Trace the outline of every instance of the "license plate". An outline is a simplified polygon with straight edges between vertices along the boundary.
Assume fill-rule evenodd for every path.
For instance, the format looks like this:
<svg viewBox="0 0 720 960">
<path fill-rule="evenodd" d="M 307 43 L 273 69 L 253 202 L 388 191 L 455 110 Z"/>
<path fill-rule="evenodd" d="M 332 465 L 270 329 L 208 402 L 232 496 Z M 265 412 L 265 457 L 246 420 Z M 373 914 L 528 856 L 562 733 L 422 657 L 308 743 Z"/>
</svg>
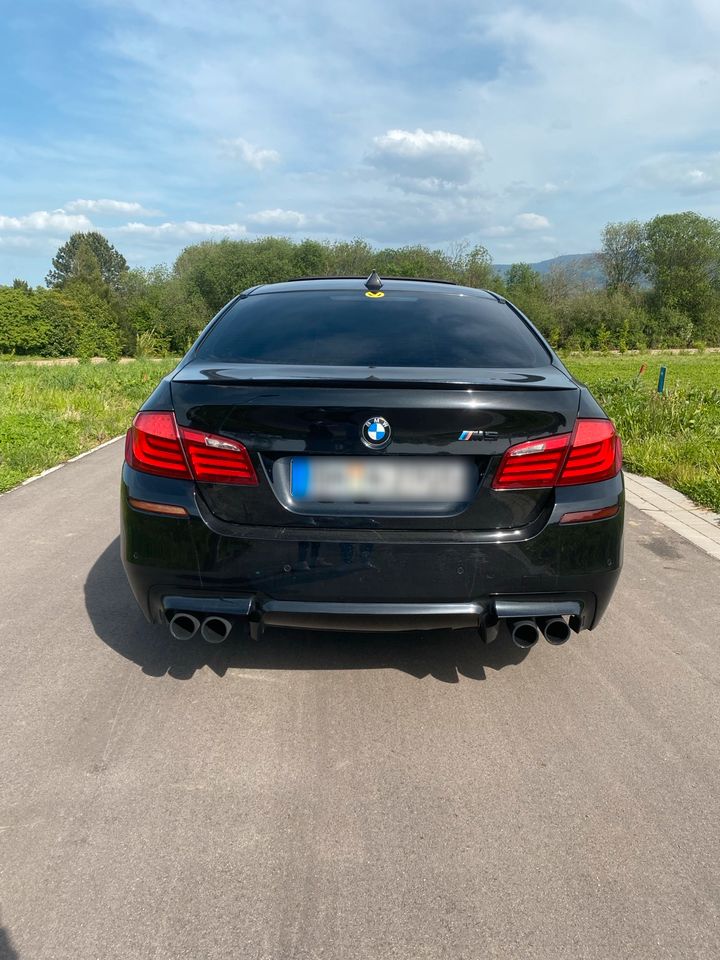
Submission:
<svg viewBox="0 0 720 960">
<path fill-rule="evenodd" d="M 299 457 L 291 460 L 291 492 L 294 499 L 330 502 L 417 502 L 458 503 L 469 499 L 471 482 L 471 466 L 462 458 L 442 457 L 438 458 L 400 457 L 369 458 L 365 457 Z"/>
</svg>

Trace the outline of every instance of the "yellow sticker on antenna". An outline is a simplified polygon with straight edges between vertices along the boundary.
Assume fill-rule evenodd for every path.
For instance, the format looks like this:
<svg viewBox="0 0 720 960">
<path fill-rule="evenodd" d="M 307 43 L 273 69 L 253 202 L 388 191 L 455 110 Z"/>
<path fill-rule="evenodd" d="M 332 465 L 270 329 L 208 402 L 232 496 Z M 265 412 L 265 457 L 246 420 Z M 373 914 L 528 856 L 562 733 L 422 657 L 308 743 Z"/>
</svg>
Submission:
<svg viewBox="0 0 720 960">
<path fill-rule="evenodd" d="M 366 291 L 365 296 L 371 298 L 381 298 L 385 296 L 384 292 L 380 291 Z"/>
</svg>

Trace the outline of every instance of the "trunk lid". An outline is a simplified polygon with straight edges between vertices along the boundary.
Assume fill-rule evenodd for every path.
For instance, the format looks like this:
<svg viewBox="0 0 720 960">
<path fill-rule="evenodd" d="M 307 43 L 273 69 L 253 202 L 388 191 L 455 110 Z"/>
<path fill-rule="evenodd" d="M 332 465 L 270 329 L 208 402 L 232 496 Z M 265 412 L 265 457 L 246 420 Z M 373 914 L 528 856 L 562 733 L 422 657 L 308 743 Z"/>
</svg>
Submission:
<svg viewBox="0 0 720 960">
<path fill-rule="evenodd" d="M 259 477 L 258 487 L 237 487 L 220 484 L 198 484 L 198 490 L 211 512 L 224 521 L 255 525 L 355 528 L 502 530 L 527 525 L 554 501 L 552 489 L 493 491 L 489 482 L 506 447 L 525 440 L 571 431 L 578 411 L 579 389 L 563 370 L 550 365 L 526 370 L 389 367 L 320 367 L 194 361 L 183 366 L 172 378 L 171 389 L 176 418 L 181 425 L 237 439 L 249 449 Z M 289 480 L 293 458 L 333 457 L 390 458 L 404 466 L 408 458 L 462 457 L 472 479 L 472 490 L 463 502 L 397 503 L 392 507 L 368 504 L 296 503 L 291 496 Z M 384 418 L 391 426 L 391 438 L 383 449 L 369 449 L 362 439 L 363 425 L 373 417 Z"/>
</svg>

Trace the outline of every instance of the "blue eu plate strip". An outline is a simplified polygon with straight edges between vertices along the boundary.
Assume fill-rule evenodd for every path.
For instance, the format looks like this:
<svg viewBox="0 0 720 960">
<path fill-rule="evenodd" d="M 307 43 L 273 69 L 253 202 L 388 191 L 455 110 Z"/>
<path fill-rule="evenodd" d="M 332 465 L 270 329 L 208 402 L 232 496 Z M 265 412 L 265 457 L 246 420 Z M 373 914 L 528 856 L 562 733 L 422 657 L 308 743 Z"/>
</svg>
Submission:
<svg viewBox="0 0 720 960">
<path fill-rule="evenodd" d="M 307 458 L 293 458 L 291 461 L 291 496 L 302 498 L 307 496 L 310 480 L 310 466 Z"/>
</svg>

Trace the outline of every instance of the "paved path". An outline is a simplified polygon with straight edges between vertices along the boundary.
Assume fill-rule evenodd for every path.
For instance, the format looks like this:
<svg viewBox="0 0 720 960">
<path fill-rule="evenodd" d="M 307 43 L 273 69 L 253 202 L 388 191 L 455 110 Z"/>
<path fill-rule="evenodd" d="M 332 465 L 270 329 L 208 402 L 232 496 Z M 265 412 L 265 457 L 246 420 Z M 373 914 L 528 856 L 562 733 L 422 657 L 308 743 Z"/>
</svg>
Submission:
<svg viewBox="0 0 720 960">
<path fill-rule="evenodd" d="M 629 509 L 625 572 L 612 609 L 599 629 L 556 649 L 542 642 L 525 657 L 505 640 L 483 649 L 471 633 L 384 638 L 273 633 L 258 647 L 179 646 L 141 620 L 128 595 L 117 553 L 118 443 L 0 498 L 0 959 L 11 960 L 241 960 L 553 958 L 714 958 L 720 956 L 720 639 L 720 563 L 638 509 Z"/>
<path fill-rule="evenodd" d="M 627 501 L 662 524 L 674 530 L 715 558 L 720 560 L 720 516 L 709 509 L 698 506 L 684 495 L 653 478 L 625 473 Z"/>
</svg>

